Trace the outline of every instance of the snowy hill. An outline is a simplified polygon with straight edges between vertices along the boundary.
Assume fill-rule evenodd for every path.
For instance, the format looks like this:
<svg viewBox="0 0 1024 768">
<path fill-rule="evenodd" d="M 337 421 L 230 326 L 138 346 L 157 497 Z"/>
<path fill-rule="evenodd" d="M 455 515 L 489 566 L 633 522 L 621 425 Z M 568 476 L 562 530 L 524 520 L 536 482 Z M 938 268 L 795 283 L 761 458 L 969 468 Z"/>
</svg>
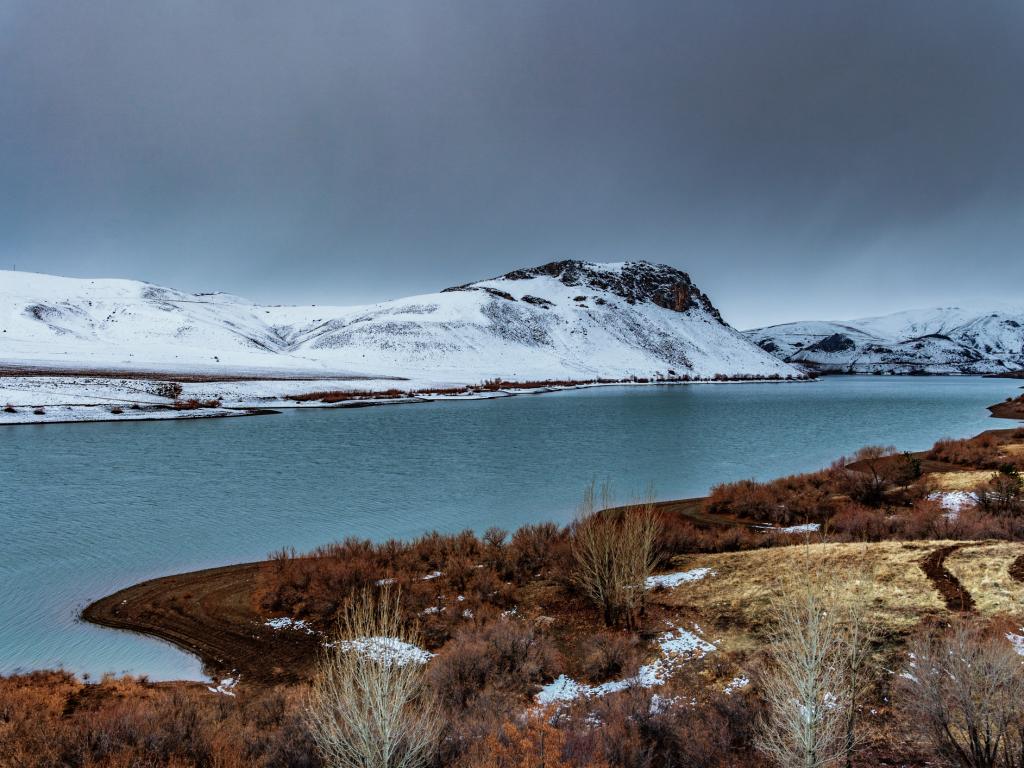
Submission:
<svg viewBox="0 0 1024 768">
<path fill-rule="evenodd" d="M 189 294 L 137 281 L 74 279 L 27 273 L 0 271 L 0 364 L 108 367 L 127 370 L 249 370 L 275 375 L 353 373 L 469 382 L 498 377 L 513 380 L 613 378 L 664 376 L 780 376 L 795 375 L 795 369 L 759 349 L 725 323 L 710 301 L 682 271 L 640 262 L 605 265 L 566 260 L 420 296 L 357 307 L 263 306 L 226 294 Z"/>
<path fill-rule="evenodd" d="M 780 359 L 818 371 L 873 373 L 1000 373 L 1024 368 L 1024 307 L 974 308 L 948 307 L 899 312 L 889 315 L 842 322 L 797 322 L 746 331 L 748 338 Z"/>
</svg>

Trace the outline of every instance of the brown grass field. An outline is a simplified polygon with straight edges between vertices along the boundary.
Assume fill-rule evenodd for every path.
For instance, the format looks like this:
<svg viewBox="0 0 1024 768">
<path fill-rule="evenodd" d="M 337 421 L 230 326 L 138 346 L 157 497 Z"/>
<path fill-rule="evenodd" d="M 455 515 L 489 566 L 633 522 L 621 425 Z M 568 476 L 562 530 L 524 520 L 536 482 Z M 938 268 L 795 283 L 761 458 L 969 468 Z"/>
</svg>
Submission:
<svg viewBox="0 0 1024 768">
<path fill-rule="evenodd" d="M 1016 557 L 1024 554 L 1024 544 L 1013 542 L 953 542 L 946 541 L 892 542 L 865 543 L 814 543 L 754 551 L 680 557 L 677 562 L 680 569 L 710 567 L 716 574 L 661 594 L 655 599 L 691 617 L 723 640 L 725 649 L 752 650 L 763 640 L 763 631 L 770 622 L 774 602 L 782 595 L 793 594 L 813 579 L 836 579 L 840 582 L 862 580 L 866 583 L 872 623 L 881 629 L 881 635 L 897 643 L 923 622 L 947 616 L 949 612 L 939 591 L 921 567 L 925 557 L 943 547 L 960 545 L 945 564 L 975 599 L 979 614 L 986 617 L 1004 614 L 1024 616 L 1024 583 L 1015 582 L 1007 570 Z M 840 586 L 839 602 L 855 593 Z"/>
</svg>

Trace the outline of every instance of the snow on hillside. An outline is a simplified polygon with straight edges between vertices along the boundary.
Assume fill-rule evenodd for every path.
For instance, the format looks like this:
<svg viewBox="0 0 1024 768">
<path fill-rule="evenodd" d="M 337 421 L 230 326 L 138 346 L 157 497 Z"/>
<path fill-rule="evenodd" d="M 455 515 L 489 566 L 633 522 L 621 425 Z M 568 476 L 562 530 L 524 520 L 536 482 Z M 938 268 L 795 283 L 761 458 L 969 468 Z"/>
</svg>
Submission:
<svg viewBox="0 0 1024 768">
<path fill-rule="evenodd" d="M 89 280 L 0 271 L 0 363 L 142 370 L 262 371 L 272 375 L 391 376 L 470 383 L 490 378 L 525 380 L 727 375 L 792 376 L 796 370 L 759 349 L 724 322 L 706 296 L 681 271 L 638 261 L 606 266 L 566 260 L 435 293 L 358 307 L 261 306 L 227 294 L 190 294 L 131 280 Z"/>
<path fill-rule="evenodd" d="M 1024 307 L 1001 306 L 988 308 L 952 307 L 905 311 L 884 316 L 839 322 L 812 321 L 790 323 L 747 331 L 746 335 L 757 345 L 781 359 L 813 370 L 865 373 L 1000 373 L 1024 368 Z"/>
</svg>

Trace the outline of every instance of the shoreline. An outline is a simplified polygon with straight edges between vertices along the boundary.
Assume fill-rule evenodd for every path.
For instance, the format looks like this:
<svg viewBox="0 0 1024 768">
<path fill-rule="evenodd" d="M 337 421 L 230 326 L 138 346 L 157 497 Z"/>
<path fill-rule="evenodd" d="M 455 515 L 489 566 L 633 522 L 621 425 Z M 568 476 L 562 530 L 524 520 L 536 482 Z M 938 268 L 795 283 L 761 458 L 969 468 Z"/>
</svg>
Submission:
<svg viewBox="0 0 1024 768">
<path fill-rule="evenodd" d="M 262 571 L 274 567 L 271 559 L 168 575 L 126 587 L 91 603 L 80 613 L 84 621 L 108 628 L 135 632 L 164 640 L 199 659 L 205 672 L 212 677 L 242 674 L 249 681 L 261 684 L 273 684 L 300 679 L 311 668 L 320 650 L 316 633 L 274 630 L 265 623 L 270 619 L 254 607 L 252 596 L 256 578 Z M 684 517 L 700 528 L 741 527 L 770 533 L 773 529 L 757 522 L 704 511 L 705 496 L 654 502 L 654 507 L 665 514 Z M 924 475 L 961 471 L 963 467 L 925 459 L 929 450 L 910 453 L 921 462 Z M 987 434 L 1003 435 L 1017 431 L 1009 427 L 986 430 L 974 437 Z M 989 407 L 993 418 L 1021 419 L 1017 416 L 1000 416 L 997 404 Z M 274 659 L 274 664 L 267 668 L 267 659 Z"/>
<path fill-rule="evenodd" d="M 216 407 L 179 409 L 174 406 L 180 400 L 167 398 L 160 402 L 113 398 L 103 403 L 58 403 L 3 406 L 3 390 L 0 388 L 0 427 L 65 423 L 126 422 L 228 417 L 277 414 L 286 409 L 301 408 L 351 408 L 453 401 L 471 401 L 579 390 L 599 387 L 672 386 L 695 384 L 809 383 L 819 378 L 810 374 L 801 378 L 766 377 L 662 378 L 594 379 L 590 380 L 498 381 L 474 385 L 436 386 L 402 391 L 391 388 L 380 391 L 345 388 L 264 396 L 254 391 L 245 396 L 241 392 L 223 402 L 213 393 L 203 393 L 202 400 L 217 400 Z M 410 380 L 390 378 L 246 378 L 216 379 L 208 378 L 167 380 L 145 376 L 130 378 L 109 372 L 100 379 L 140 382 L 155 390 L 168 386 L 177 386 L 179 393 L 183 380 L 190 384 L 233 383 L 248 384 L 294 384 L 337 381 L 392 382 Z M 0 383 L 6 378 L 19 378 L 17 374 L 6 374 L 0 367 Z M 73 385 L 88 377 L 76 376 L 69 379 Z M 56 414 L 45 413 L 46 408 L 63 409 Z M 51 374 L 38 373 L 29 378 L 44 378 Z"/>
</svg>

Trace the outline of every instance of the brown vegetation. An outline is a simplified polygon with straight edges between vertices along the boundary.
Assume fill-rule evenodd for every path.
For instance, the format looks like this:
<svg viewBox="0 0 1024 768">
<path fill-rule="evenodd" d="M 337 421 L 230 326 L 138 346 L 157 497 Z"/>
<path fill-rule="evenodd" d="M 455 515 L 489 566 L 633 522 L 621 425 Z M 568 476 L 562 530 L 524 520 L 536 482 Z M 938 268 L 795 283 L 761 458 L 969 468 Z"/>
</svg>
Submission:
<svg viewBox="0 0 1024 768">
<path fill-rule="evenodd" d="M 193 398 L 185 400 L 177 400 L 172 404 L 172 408 L 179 411 L 212 408 L 220 408 L 222 403 L 220 399 L 201 400 Z"/>
<path fill-rule="evenodd" d="M 154 684 L 131 678 L 107 678 L 97 683 L 86 683 L 65 672 L 42 672 L 0 679 L 0 766 L 7 768 L 101 767 L 118 768 L 149 766 L 221 768 L 268 767 L 316 768 L 319 764 L 298 706 L 303 694 L 300 688 L 262 690 L 239 699 L 210 693 L 205 686 L 194 684 Z"/>
<path fill-rule="evenodd" d="M 976 437 L 959 440 L 947 439 L 938 441 L 927 455 L 929 459 L 981 469 L 997 469 L 1004 466 L 1024 467 L 1024 458 L 1018 454 L 1007 451 L 1007 440 L 993 433 L 984 433 Z"/>
<path fill-rule="evenodd" d="M 1015 398 L 1008 398 L 1004 402 L 988 407 L 994 417 L 1016 419 L 1024 419 L 1024 394 Z"/>
<path fill-rule="evenodd" d="M 369 690 L 395 692 L 388 670 L 340 652 L 321 658 L 320 686 L 307 698 L 306 682 L 315 670 L 322 635 L 262 625 L 268 616 L 302 619 L 320 633 L 352 619 L 352 595 L 391 606 L 390 625 L 343 629 L 345 637 L 378 632 L 414 639 L 436 653 L 387 721 L 408 732 L 407 715 L 426 715 L 441 723 L 435 740 L 417 752 L 424 767 L 509 768 L 615 766 L 615 768 L 707 768 L 764 764 L 755 750 L 758 722 L 763 746 L 786 764 L 807 764 L 807 744 L 820 763 L 921 765 L 925 752 L 952 760 L 931 731 L 920 730 L 920 741 L 905 738 L 929 721 L 920 711 L 890 707 L 892 676 L 875 673 L 905 668 L 904 642 L 923 627 L 935 629 L 959 612 L 973 627 L 973 644 L 993 627 L 992 642 L 1017 629 L 1024 584 L 1018 575 L 1024 530 L 1012 468 L 1023 433 L 998 432 L 976 444 L 944 440 L 928 455 L 866 449 L 821 471 L 765 483 L 743 482 L 719 486 L 705 504 L 701 499 L 597 511 L 585 503 L 581 519 L 567 528 L 549 524 L 526 526 L 512 534 L 496 527 L 479 536 L 430 534 L 408 543 L 352 540 L 324 546 L 305 556 L 282 550 L 267 562 L 166 578 L 123 591 L 95 605 L 86 614 L 110 625 L 146 630 L 202 653 L 212 671 L 242 670 L 236 699 L 194 685 L 153 686 L 141 681 L 108 681 L 88 687 L 68 676 L 0 680 L 0 765 L 314 766 L 346 763 L 326 743 L 386 741 L 379 716 L 368 718 L 361 704 Z M 670 619 L 676 627 L 699 625 L 718 650 L 675 670 L 656 691 L 635 687 L 541 711 L 531 701 L 539 686 L 563 674 L 593 684 L 629 678 L 657 652 L 652 642 Z M 785 675 L 786 651 L 815 635 L 818 662 L 810 687 L 822 726 L 810 738 L 793 739 L 793 675 Z M 930 496 L 939 485 L 931 478 L 949 470 L 979 468 L 965 486 L 980 502 L 952 513 Z M 639 588 L 652 569 L 711 568 L 705 579 L 658 591 Z M 811 574 L 834 574 L 837 583 L 825 594 L 803 602 L 802 610 L 780 611 L 780 595 L 808 595 Z M 821 532 L 796 536 L 772 526 L 820 522 Z M 949 691 L 933 691 L 944 711 L 958 717 Z M 851 583 L 870 573 L 872 588 L 866 597 Z M 791 669 L 816 667 L 790 652 Z M 736 689 L 729 681 L 742 673 L 750 682 Z"/>
<path fill-rule="evenodd" d="M 910 644 L 910 669 L 902 678 L 903 702 L 911 715 L 910 722 L 944 764 L 967 768 L 1016 768 L 1024 763 L 1024 712 L 1020 705 L 1024 692 L 1024 668 L 1019 657 L 1005 639 L 985 633 L 976 625 L 955 622 L 948 631 L 938 635 L 924 634 Z"/>
<path fill-rule="evenodd" d="M 365 590 L 347 605 L 332 643 L 322 658 L 313 681 L 306 713 L 313 739 L 325 764 L 334 768 L 424 768 L 433 757 L 442 724 L 427 688 L 423 663 L 366 653 L 357 645 L 370 639 L 417 645 L 420 639 L 414 627 L 403 620 L 399 607 L 400 593 L 386 588 L 378 594 Z"/>
<path fill-rule="evenodd" d="M 579 517 L 573 525 L 571 536 L 571 549 L 574 562 L 573 580 L 580 589 L 602 612 L 605 624 L 611 627 L 623 621 L 629 629 L 635 629 L 646 598 L 645 581 L 657 565 L 657 544 L 661 530 L 660 520 L 651 504 L 629 507 L 619 510 L 602 512 L 595 508 L 594 489 L 592 485 L 586 493 Z M 602 507 L 609 508 L 607 489 L 602 490 Z"/>
</svg>

